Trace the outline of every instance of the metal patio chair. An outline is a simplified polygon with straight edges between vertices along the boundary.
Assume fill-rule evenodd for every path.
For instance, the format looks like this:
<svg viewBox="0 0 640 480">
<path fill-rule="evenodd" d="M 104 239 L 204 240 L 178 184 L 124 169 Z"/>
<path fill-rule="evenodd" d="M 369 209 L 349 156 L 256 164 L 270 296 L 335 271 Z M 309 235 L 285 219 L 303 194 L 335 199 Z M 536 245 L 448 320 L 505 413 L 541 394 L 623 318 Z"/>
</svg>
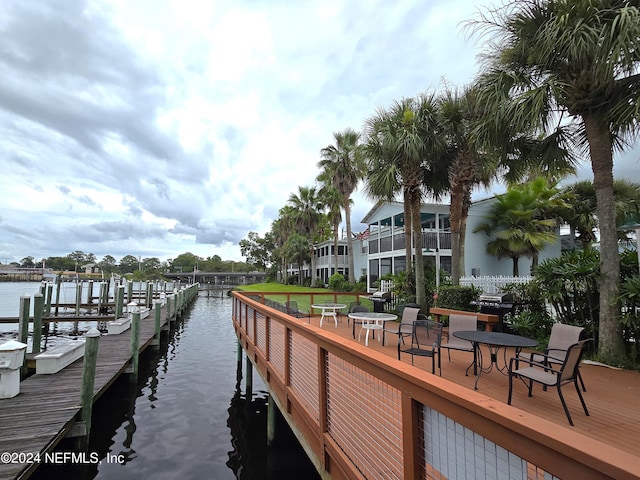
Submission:
<svg viewBox="0 0 640 480">
<path fill-rule="evenodd" d="M 414 321 L 419 320 L 428 320 L 428 318 L 422 314 L 419 313 L 421 309 L 412 307 L 404 307 L 400 323 L 388 322 L 391 326 L 388 328 L 384 328 L 382 334 L 382 344 L 384 347 L 385 341 L 385 336 L 386 332 L 397 336 L 399 340 L 404 344 L 404 338 L 408 337 L 412 334 Z"/>
<path fill-rule="evenodd" d="M 476 316 L 453 314 L 449 316 L 449 323 L 447 337 L 447 342 L 442 344 L 440 348 L 447 349 L 449 362 L 451 360 L 450 353 L 450 349 L 469 352 L 474 352 L 473 344 L 469 341 L 458 338 L 453 335 L 456 331 L 469 331 L 478 329 Z"/>
<path fill-rule="evenodd" d="M 528 382 L 528 396 L 532 397 L 533 382 L 539 383 L 546 387 L 556 387 L 565 413 L 570 425 L 574 425 L 562 392 L 562 386 L 569 383 L 573 383 L 580 399 L 585 415 L 589 416 L 588 410 L 577 382 L 579 366 L 585 345 L 590 339 L 576 342 L 568 348 L 564 359 L 559 369 L 555 370 L 549 364 L 548 355 L 537 354 L 541 357 L 545 357 L 542 362 L 534 361 L 521 356 L 511 358 L 508 369 L 509 385 L 508 404 L 511 405 L 512 396 L 513 378 L 520 378 Z M 520 364 L 527 364 L 522 368 Z"/>
<path fill-rule="evenodd" d="M 402 348 L 402 338 L 398 338 L 398 361 L 401 357 L 401 353 L 406 353 L 411 355 L 412 365 L 414 364 L 414 356 L 430 357 L 432 360 L 432 374 L 435 374 L 435 365 L 437 360 L 440 377 L 441 375 L 441 363 L 440 348 L 442 333 L 442 324 L 429 320 L 416 320 L 413 324 L 411 339 L 411 344 Z"/>
<path fill-rule="evenodd" d="M 536 353 L 531 354 L 530 360 L 542 362 L 546 359 L 548 364 L 557 366 L 562 364 L 566 356 L 568 347 L 579 341 L 584 329 L 583 327 L 576 326 L 559 323 L 555 323 L 552 327 L 548 345 L 544 352 L 545 358 L 543 355 Z M 584 392 L 586 392 L 586 388 L 579 369 L 578 371 L 578 379 Z"/>
<path fill-rule="evenodd" d="M 306 311 L 300 310 L 298 306 L 297 301 L 287 301 L 285 304 L 285 309 L 286 313 L 297 318 L 307 318 L 308 323 L 310 323 L 311 313 Z"/>
</svg>

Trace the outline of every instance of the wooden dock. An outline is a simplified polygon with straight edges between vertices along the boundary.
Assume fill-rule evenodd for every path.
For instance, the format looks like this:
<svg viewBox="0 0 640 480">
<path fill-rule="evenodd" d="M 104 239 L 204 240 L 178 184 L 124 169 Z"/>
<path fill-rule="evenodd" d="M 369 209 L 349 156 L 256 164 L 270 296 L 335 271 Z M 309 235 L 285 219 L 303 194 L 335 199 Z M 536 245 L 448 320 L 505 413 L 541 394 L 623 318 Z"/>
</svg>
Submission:
<svg viewBox="0 0 640 480">
<path fill-rule="evenodd" d="M 0 479 L 26 479 L 39 467 L 37 462 L 26 463 L 15 460 L 35 458 L 37 454 L 43 459 L 46 453 L 51 452 L 64 437 L 76 435 L 81 412 L 81 387 L 83 372 L 83 359 L 81 358 L 57 373 L 47 375 L 35 374 L 20 382 L 20 393 L 14 398 L 0 400 L 0 453 L 5 455 L 0 463 Z M 104 335 L 99 339 L 93 395 L 94 402 L 107 390 L 120 375 L 130 370 L 130 363 L 132 358 L 130 329 L 118 335 Z M 148 317 L 140 321 L 139 349 L 140 353 L 153 343 L 156 331 L 154 310 Z M 185 304 L 174 309 L 170 303 L 162 308 L 160 315 L 162 328 L 166 330 L 170 321 L 175 320 L 196 296 L 186 298 Z M 7 462 L 6 453 L 22 455 Z M 166 308 L 170 308 L 169 316 Z"/>
</svg>

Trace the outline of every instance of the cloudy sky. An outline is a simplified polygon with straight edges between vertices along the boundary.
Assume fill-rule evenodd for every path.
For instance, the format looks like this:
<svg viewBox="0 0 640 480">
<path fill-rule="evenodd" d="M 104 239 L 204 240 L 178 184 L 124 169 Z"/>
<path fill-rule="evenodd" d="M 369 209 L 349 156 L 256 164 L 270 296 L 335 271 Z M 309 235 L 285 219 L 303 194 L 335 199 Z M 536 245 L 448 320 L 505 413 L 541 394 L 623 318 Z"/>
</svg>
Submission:
<svg viewBox="0 0 640 480">
<path fill-rule="evenodd" d="M 460 86 L 469 82 L 478 71 L 476 57 L 481 47 L 466 38 L 459 23 L 474 17 L 478 3 L 467 0 L 408 0 L 401 2 L 366 0 L 272 0 L 265 2 L 254 0 L 10 0 L 0 4 L 0 262 L 20 261 L 24 257 L 63 256 L 76 250 L 119 259 L 126 255 L 167 259 L 189 251 L 204 258 L 216 254 L 226 260 L 242 260 L 237 243 L 251 231 L 266 232 L 291 193 L 315 182 L 320 149 L 334 142 L 332 133 L 350 127 L 360 130 L 368 117 L 395 100 L 438 88 L 444 80 Z M 359 194 L 355 196 L 354 230 L 373 203 Z M 637 172 L 637 154 L 619 162 Z"/>
</svg>

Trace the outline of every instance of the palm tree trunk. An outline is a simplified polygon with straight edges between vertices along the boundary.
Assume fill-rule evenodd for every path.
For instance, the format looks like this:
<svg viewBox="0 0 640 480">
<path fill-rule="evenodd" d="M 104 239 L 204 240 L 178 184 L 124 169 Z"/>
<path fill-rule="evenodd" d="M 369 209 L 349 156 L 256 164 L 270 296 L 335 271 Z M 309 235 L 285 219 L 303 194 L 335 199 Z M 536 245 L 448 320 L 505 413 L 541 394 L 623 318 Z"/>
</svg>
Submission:
<svg viewBox="0 0 640 480">
<path fill-rule="evenodd" d="M 452 285 L 459 285 L 459 281 L 461 274 L 460 267 L 461 245 L 461 222 L 463 206 L 463 189 L 462 182 L 458 182 L 452 185 L 450 196 L 451 200 L 450 211 L 451 239 L 452 265 Z"/>
<path fill-rule="evenodd" d="M 349 196 L 347 196 L 344 203 L 345 216 L 345 220 L 347 232 L 348 261 L 348 278 L 350 284 L 355 284 L 355 275 L 352 233 L 350 215 L 351 217 L 350 202 Z"/>
<path fill-rule="evenodd" d="M 421 205 L 419 192 L 416 187 L 411 193 L 412 224 L 414 241 L 415 254 L 416 302 L 426 311 L 427 304 L 426 301 L 426 291 L 424 271 L 422 232 L 421 221 Z"/>
<path fill-rule="evenodd" d="M 458 263 L 459 273 L 459 278 L 466 275 L 465 266 L 465 256 L 466 234 L 466 229 L 469 209 L 471 205 L 471 184 L 465 190 L 465 195 L 463 201 L 463 206 L 460 221 L 459 244 L 459 259 Z"/>
<path fill-rule="evenodd" d="M 404 215 L 404 223 L 405 245 L 405 250 L 406 270 L 407 278 L 411 277 L 413 255 L 412 248 L 413 244 L 411 231 L 412 217 L 411 199 L 408 190 L 405 188 L 403 192 L 404 202 L 403 201 Z"/>
<path fill-rule="evenodd" d="M 339 228 L 339 224 L 335 224 L 334 227 L 334 272 L 329 272 L 329 277 L 331 277 L 333 273 L 334 273 L 338 273 L 338 244 Z"/>
<path fill-rule="evenodd" d="M 514 256 L 513 258 L 512 256 L 513 266 L 513 275 L 514 277 L 518 277 L 519 275 L 519 257 Z"/>
<path fill-rule="evenodd" d="M 620 277 L 620 263 L 615 218 L 615 203 L 613 187 L 613 163 L 611 134 L 607 126 L 600 120 L 592 115 L 583 117 L 589 147 L 596 194 L 596 208 L 598 219 L 600 235 L 600 297 L 599 338 L 598 355 L 606 362 L 616 363 L 624 357 L 624 346 L 620 321 L 620 305 L 618 300 Z"/>
</svg>

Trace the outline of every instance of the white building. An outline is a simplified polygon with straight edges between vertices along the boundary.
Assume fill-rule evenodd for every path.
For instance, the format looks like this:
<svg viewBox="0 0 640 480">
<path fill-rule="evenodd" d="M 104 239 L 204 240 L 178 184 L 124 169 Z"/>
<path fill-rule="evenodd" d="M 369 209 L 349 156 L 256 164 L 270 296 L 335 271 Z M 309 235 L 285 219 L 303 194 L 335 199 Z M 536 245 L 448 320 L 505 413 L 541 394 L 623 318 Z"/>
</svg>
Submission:
<svg viewBox="0 0 640 480">
<path fill-rule="evenodd" d="M 335 264 L 336 260 L 334 239 L 330 239 L 314 245 L 316 275 L 316 279 L 321 280 L 324 284 L 328 283 L 329 278 L 336 272 Z M 367 261 L 366 252 L 367 242 L 358 237 L 353 239 L 352 244 L 355 252 L 354 261 L 355 278 L 357 282 L 360 277 L 367 274 Z M 349 275 L 348 242 L 344 236 L 338 240 L 337 261 L 337 273 L 342 274 L 347 280 Z M 288 266 L 287 276 L 300 275 L 300 268 L 296 263 Z M 310 266 L 305 262 L 302 266 L 302 274 L 304 278 L 310 278 Z"/>
<path fill-rule="evenodd" d="M 378 202 L 360 222 L 369 225 L 364 233 L 357 234 L 353 241 L 355 277 L 357 282 L 363 275 L 367 277 L 367 288 L 372 289 L 376 280 L 389 273 L 395 274 L 406 269 L 404 222 L 404 210 L 402 202 Z M 475 228 L 480 224 L 486 222 L 485 216 L 489 213 L 494 197 L 474 202 L 469 210 L 467 222 L 465 244 L 465 270 L 462 276 L 511 276 L 513 271 L 513 261 L 509 258 L 499 259 L 486 253 L 487 244 L 495 238 L 481 232 L 474 233 Z M 451 272 L 451 231 L 449 217 L 450 204 L 424 203 L 421 208 L 422 237 L 423 255 L 426 266 L 430 263 L 436 267 L 436 271 Z M 315 251 L 316 261 L 316 277 L 326 284 L 331 276 L 335 272 L 334 241 L 330 239 L 316 245 Z M 338 272 L 348 278 L 348 252 L 347 241 L 344 237 L 338 240 Z M 540 251 L 539 262 L 560 256 L 561 252 L 560 235 L 557 242 Z M 525 276 L 530 274 L 531 258 L 523 257 L 518 261 L 519 275 Z M 297 265 L 289 265 L 288 276 L 297 275 L 301 272 Z M 305 263 L 302 267 L 302 273 L 305 278 L 310 277 L 310 266 Z"/>
<path fill-rule="evenodd" d="M 389 273 L 395 274 L 406 269 L 404 222 L 404 211 L 403 204 L 399 202 L 378 202 L 361 221 L 368 225 L 368 238 L 367 267 L 368 289 L 379 278 Z M 499 259 L 486 253 L 487 244 L 494 238 L 482 233 L 473 233 L 477 226 L 486 221 L 484 216 L 488 214 L 494 198 L 488 198 L 474 203 L 470 208 L 467 222 L 465 244 L 465 270 L 463 276 L 512 275 L 513 263 L 510 258 Z M 423 256 L 427 265 L 430 261 L 440 270 L 451 272 L 451 231 L 449 219 L 450 204 L 422 204 L 421 211 Z M 561 244 L 558 236 L 558 241 L 540 252 L 539 261 L 559 256 L 561 252 Z M 530 274 L 531 258 L 521 257 L 518 264 L 520 276 Z"/>
<path fill-rule="evenodd" d="M 495 200 L 494 197 L 474 202 L 469 210 L 466 232 L 465 253 L 465 276 L 496 276 L 500 275 L 511 276 L 513 272 L 513 262 L 511 258 L 498 259 L 486 253 L 487 244 L 496 237 L 488 237 L 485 233 L 472 233 L 477 226 L 486 222 L 485 216 L 490 212 L 491 206 Z M 539 257 L 539 263 L 543 263 L 546 259 L 559 257 L 561 253 L 561 247 L 560 232 L 558 227 L 558 237 L 557 241 L 540 252 Z M 528 257 L 521 257 L 518 262 L 519 276 L 526 276 L 530 274 L 532 259 Z"/>
</svg>

